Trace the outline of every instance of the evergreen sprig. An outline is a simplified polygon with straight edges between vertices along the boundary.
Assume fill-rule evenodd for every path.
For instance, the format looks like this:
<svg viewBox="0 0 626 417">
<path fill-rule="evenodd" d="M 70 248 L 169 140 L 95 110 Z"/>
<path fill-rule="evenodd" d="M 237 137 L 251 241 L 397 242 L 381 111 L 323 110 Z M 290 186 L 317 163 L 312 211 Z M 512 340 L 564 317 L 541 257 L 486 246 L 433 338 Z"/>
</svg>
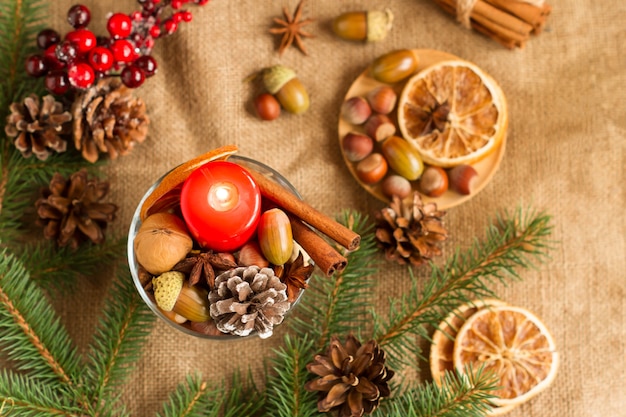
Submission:
<svg viewBox="0 0 626 417">
<path fill-rule="evenodd" d="M 376 314 L 374 336 L 381 346 L 392 352 L 391 363 L 395 366 L 410 364 L 419 364 L 413 358 L 422 356 L 414 337 L 428 337 L 428 332 L 461 303 L 488 297 L 497 297 L 492 287 L 497 283 L 507 285 L 512 280 L 520 280 L 517 269 L 531 267 L 533 261 L 540 261 L 545 258 L 549 244 L 548 237 L 551 232 L 550 215 L 517 209 L 511 216 L 507 213 L 498 216 L 487 229 L 487 233 L 483 242 L 475 240 L 471 248 L 465 253 L 458 251 L 441 267 L 432 264 L 431 276 L 421 292 L 414 276 L 410 291 L 405 295 L 392 300 L 387 318 Z"/>
<path fill-rule="evenodd" d="M 317 341 L 315 346 L 319 351 L 326 347 L 332 335 L 342 335 L 360 328 L 365 328 L 370 322 L 368 315 L 371 308 L 370 293 L 375 284 L 373 276 L 377 271 L 376 245 L 373 234 L 373 226 L 367 217 L 355 211 L 347 210 L 342 213 L 339 220 L 343 224 L 360 235 L 362 239 L 358 250 L 347 254 L 348 264 L 344 270 L 330 278 L 315 274 L 301 306 L 298 306 L 297 317 L 293 319 L 294 327 L 296 334 L 301 335 L 309 334 L 312 339 Z"/>
</svg>

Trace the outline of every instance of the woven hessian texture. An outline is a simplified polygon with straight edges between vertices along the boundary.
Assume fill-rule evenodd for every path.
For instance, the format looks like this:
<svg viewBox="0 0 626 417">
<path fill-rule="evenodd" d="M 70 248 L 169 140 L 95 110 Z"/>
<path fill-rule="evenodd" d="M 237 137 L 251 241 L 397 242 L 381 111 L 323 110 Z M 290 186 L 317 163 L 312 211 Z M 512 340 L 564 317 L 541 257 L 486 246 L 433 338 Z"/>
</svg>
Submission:
<svg viewBox="0 0 626 417">
<path fill-rule="evenodd" d="M 397 48 L 439 48 L 475 63 L 498 80 L 508 98 L 510 119 L 506 152 L 499 170 L 488 186 L 470 201 L 449 211 L 445 221 L 451 235 L 444 252 L 450 255 L 456 247 L 467 248 L 475 237 L 482 237 L 485 226 L 497 212 L 522 206 L 545 210 L 553 215 L 555 248 L 550 259 L 535 270 L 522 271 L 523 281 L 496 291 L 504 301 L 527 308 L 541 317 L 553 334 L 562 357 L 555 383 L 545 392 L 508 414 L 512 417 L 532 416 L 557 417 L 625 415 L 626 405 L 626 292 L 625 197 L 626 85 L 626 3 L 621 0 L 552 0 L 553 12 L 544 33 L 530 41 L 524 50 L 511 51 L 484 37 L 461 27 L 430 0 L 366 1 L 310 0 L 304 14 L 318 20 L 308 28 L 317 38 L 305 40 L 310 57 L 290 48 L 281 58 L 277 53 L 278 40 L 267 33 L 273 18 L 280 15 L 283 4 L 293 10 L 298 1 L 214 0 L 204 8 L 190 7 L 195 18 L 172 37 L 158 41 L 154 52 L 160 72 L 136 92 L 146 100 L 152 121 L 149 138 L 129 155 L 109 164 L 106 169 L 112 184 L 111 199 L 122 207 L 114 226 L 119 231 L 127 230 L 134 209 L 147 188 L 165 171 L 216 146 L 237 143 L 241 155 L 252 157 L 282 172 L 317 209 L 332 216 L 349 207 L 372 215 L 384 205 L 361 189 L 352 177 L 341 158 L 337 134 L 338 110 L 351 83 L 375 57 Z M 153 416 L 185 375 L 198 371 L 209 381 L 219 383 L 236 369 L 249 370 L 261 381 L 263 361 L 281 341 L 287 326 L 279 327 L 274 337 L 264 341 L 257 338 L 221 342 L 202 340 L 180 334 L 162 322 L 157 322 L 123 397 L 134 416 Z M 293 67 L 311 94 L 311 109 L 303 116 L 286 115 L 273 122 L 262 122 L 252 115 L 249 104 L 257 90 L 241 80 L 257 70 L 278 63 Z M 376 44 L 358 44 L 338 40 L 329 30 L 329 20 L 345 11 L 390 7 L 395 14 L 394 28 L 386 40 Z M 83 284 L 76 296 L 80 303 L 61 300 L 55 304 L 76 343 L 84 350 L 91 336 L 109 286 L 110 275 Z M 409 289 L 407 269 L 388 264 L 378 278 L 383 284 L 376 290 L 379 310 L 385 311 L 387 298 Z M 133 0 L 83 0 L 92 9 L 92 30 L 103 32 L 106 12 L 129 12 L 138 8 Z M 63 33 L 69 30 L 64 16 L 74 0 L 50 1 L 50 25 Z M 426 365 L 419 378 L 429 379 Z"/>
</svg>

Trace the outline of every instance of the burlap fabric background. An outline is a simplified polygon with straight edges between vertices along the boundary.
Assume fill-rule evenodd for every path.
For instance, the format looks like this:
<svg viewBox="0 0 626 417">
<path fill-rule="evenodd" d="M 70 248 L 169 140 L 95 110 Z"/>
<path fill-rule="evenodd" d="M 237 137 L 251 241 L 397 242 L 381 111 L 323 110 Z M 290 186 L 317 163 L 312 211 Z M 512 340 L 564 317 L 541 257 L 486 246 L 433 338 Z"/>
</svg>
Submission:
<svg viewBox="0 0 626 417">
<path fill-rule="evenodd" d="M 110 164 L 107 169 L 113 188 L 111 199 L 122 206 L 115 228 L 126 231 L 136 205 L 149 185 L 167 169 L 211 148 L 230 143 L 238 144 L 242 155 L 254 157 L 283 173 L 310 203 L 331 216 L 348 206 L 371 214 L 383 204 L 361 190 L 347 170 L 340 155 L 336 130 L 340 103 L 352 80 L 376 57 L 395 48 L 435 48 L 472 60 L 499 81 L 510 102 L 510 126 L 506 154 L 499 170 L 490 185 L 468 203 L 448 211 L 447 225 L 452 234 L 445 253 L 451 253 L 454 247 L 467 247 L 497 212 L 522 205 L 549 211 L 554 217 L 554 238 L 558 243 L 549 261 L 536 270 L 522 271 L 524 281 L 497 291 L 504 300 L 530 309 L 545 321 L 555 338 L 563 359 L 553 387 L 509 415 L 514 416 L 623 416 L 626 411 L 626 284 L 625 210 L 626 73 L 626 4 L 621 0 L 551 0 L 554 9 L 546 31 L 523 50 L 510 51 L 477 34 L 460 27 L 430 0 L 364 1 L 309 0 L 305 14 L 318 20 L 309 29 L 318 37 L 307 41 L 309 58 L 292 48 L 280 59 L 276 52 L 277 41 L 266 33 L 273 17 L 280 15 L 283 4 L 295 8 L 296 0 L 215 0 L 203 8 L 193 8 L 194 20 L 172 37 L 158 42 L 154 53 L 160 65 L 159 73 L 137 92 L 147 101 L 152 121 L 150 138 L 130 155 Z M 190 372 L 199 371 L 210 381 L 219 381 L 235 369 L 252 369 L 258 378 L 263 360 L 281 342 L 285 325 L 267 342 L 256 339 L 219 342 L 199 340 L 178 333 L 163 323 L 156 323 L 135 373 L 123 395 L 134 416 L 152 416 L 179 382 Z M 261 122 L 250 114 L 249 103 L 256 90 L 241 80 L 256 70 L 279 62 L 294 68 L 311 93 L 311 110 L 301 117 L 287 115 L 271 123 Z M 384 42 L 368 45 L 342 42 L 329 33 L 328 21 L 344 11 L 390 7 L 396 14 L 395 28 Z M 110 278 L 106 276 L 84 282 L 74 300 L 60 300 L 55 304 L 81 350 L 90 339 Z M 386 308 L 386 298 L 408 289 L 406 269 L 390 265 L 378 277 L 383 284 L 377 291 L 380 308 Z M 138 5 L 131 0 L 84 0 L 92 11 L 92 29 L 103 31 L 107 11 L 131 12 Z M 50 1 L 50 25 L 64 32 L 70 28 L 64 21 L 67 9 L 75 0 Z"/>
</svg>

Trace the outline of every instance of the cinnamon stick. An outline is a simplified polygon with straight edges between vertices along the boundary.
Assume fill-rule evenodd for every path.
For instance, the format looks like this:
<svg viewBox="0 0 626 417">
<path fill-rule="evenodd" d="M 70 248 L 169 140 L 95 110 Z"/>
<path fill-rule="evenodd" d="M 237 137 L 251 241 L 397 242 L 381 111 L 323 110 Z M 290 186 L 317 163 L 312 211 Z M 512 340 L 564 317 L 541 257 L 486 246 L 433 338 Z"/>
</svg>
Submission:
<svg viewBox="0 0 626 417">
<path fill-rule="evenodd" d="M 519 1 L 501 0 L 484 0 L 487 2 L 511 14 L 532 25 L 535 30 L 536 31 L 542 28 L 545 24 L 547 16 L 551 13 L 551 7 L 546 3 L 541 7 L 537 7 L 531 4 Z"/>
<path fill-rule="evenodd" d="M 331 246 L 320 236 L 307 225 L 293 215 L 289 215 L 294 240 L 304 249 L 319 268 L 323 271 L 326 276 L 330 276 L 334 273 L 343 271 L 347 265 L 347 259 L 338 252 Z"/>
<path fill-rule="evenodd" d="M 342 246 L 351 251 L 357 249 L 360 243 L 361 238 L 358 234 L 337 222 L 315 209 L 281 186 L 260 173 L 253 170 L 248 170 L 259 187 L 263 196 L 273 201 L 282 208 L 310 225 Z"/>
</svg>

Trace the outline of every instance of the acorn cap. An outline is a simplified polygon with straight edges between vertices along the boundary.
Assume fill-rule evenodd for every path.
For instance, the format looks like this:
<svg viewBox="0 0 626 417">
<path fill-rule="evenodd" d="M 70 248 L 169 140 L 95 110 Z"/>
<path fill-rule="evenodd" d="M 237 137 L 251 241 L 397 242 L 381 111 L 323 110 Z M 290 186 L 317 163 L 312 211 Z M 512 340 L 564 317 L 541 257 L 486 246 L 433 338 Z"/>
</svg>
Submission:
<svg viewBox="0 0 626 417">
<path fill-rule="evenodd" d="M 296 77 L 295 71 L 285 66 L 281 65 L 277 65 L 264 69 L 262 73 L 263 77 L 263 82 L 266 89 L 270 94 L 275 94 L 282 89 L 283 86 Z"/>
<path fill-rule="evenodd" d="M 178 299 L 180 293 L 183 287 L 185 276 L 182 272 L 171 271 L 161 274 L 160 276 L 153 278 L 153 286 L 154 296 L 157 304 L 163 311 L 172 311 Z"/>
<path fill-rule="evenodd" d="M 374 42 L 383 40 L 387 35 L 387 33 L 391 30 L 393 21 L 393 15 L 390 9 L 385 9 L 385 11 L 369 11 L 367 14 L 367 42 Z"/>
</svg>

